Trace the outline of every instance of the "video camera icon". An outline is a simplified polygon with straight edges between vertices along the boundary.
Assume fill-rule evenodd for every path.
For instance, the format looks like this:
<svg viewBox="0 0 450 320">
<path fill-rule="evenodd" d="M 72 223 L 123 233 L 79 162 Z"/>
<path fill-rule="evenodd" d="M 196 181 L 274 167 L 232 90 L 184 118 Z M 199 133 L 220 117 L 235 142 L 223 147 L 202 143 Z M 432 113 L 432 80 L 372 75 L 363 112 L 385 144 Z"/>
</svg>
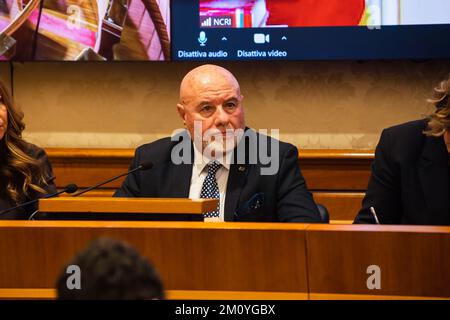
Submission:
<svg viewBox="0 0 450 320">
<path fill-rule="evenodd" d="M 270 34 L 259 33 L 255 33 L 254 36 L 254 43 L 259 44 L 270 43 Z"/>
</svg>

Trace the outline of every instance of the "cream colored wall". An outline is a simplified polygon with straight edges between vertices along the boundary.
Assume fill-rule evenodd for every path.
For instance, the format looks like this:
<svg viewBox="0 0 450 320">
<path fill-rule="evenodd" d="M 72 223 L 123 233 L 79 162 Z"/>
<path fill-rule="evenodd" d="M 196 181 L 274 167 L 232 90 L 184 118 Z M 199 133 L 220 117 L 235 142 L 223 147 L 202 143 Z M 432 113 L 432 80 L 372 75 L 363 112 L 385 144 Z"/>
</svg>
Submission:
<svg viewBox="0 0 450 320">
<path fill-rule="evenodd" d="M 254 128 L 280 128 L 281 138 L 303 148 L 343 148 L 370 149 L 375 147 L 382 128 L 421 117 L 432 109 L 425 101 L 436 84 L 450 73 L 450 61 L 427 61 L 423 62 L 403 61 L 337 61 L 331 62 L 263 62 L 222 64 L 233 72 L 241 83 L 248 125 Z M 168 135 L 182 124 L 176 113 L 178 84 L 183 76 L 195 64 L 173 63 L 14 63 L 14 90 L 16 102 L 25 110 L 27 127 L 25 138 L 44 147 L 106 147 L 129 148 Z"/>
<path fill-rule="evenodd" d="M 10 67 L 9 63 L 3 62 L 5 63 L 0 63 L 0 79 L 10 91 L 11 88 L 11 76 Z"/>
</svg>

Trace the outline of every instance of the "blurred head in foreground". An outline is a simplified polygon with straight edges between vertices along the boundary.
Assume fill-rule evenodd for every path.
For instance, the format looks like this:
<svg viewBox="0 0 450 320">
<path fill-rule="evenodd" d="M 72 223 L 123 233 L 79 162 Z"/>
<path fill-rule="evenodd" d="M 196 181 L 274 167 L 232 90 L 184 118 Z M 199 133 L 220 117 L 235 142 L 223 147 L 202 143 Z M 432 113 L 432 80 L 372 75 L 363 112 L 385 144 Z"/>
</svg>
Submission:
<svg viewBox="0 0 450 320">
<path fill-rule="evenodd" d="M 132 247 L 120 241 L 107 238 L 99 238 L 91 243 L 89 246 L 77 254 L 74 258 L 63 270 L 58 279 L 56 284 L 58 299 L 69 300 L 90 300 L 94 299 L 103 300 L 142 300 L 163 299 L 165 298 L 163 286 L 158 273 L 148 260 L 140 255 L 138 251 Z M 75 276 L 77 271 L 79 272 L 79 283 L 77 289 Z"/>
</svg>

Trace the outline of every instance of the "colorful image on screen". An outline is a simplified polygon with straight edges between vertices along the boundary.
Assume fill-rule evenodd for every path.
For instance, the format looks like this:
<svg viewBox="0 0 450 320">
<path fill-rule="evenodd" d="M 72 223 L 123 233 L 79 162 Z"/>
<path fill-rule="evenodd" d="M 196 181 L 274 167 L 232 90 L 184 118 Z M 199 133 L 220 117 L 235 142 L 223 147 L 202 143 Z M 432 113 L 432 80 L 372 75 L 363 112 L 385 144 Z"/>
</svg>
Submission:
<svg viewBox="0 0 450 320">
<path fill-rule="evenodd" d="M 310 0 L 200 0 L 199 13 L 199 27 L 204 28 L 245 28 L 276 27 L 319 27 L 404 25 L 450 24 L 450 1 L 444 0 Z"/>
<path fill-rule="evenodd" d="M 47 60 L 51 61 L 72 60 L 170 60 L 170 0 L 0 0 L 0 59 L 25 61 L 32 60 Z"/>
</svg>

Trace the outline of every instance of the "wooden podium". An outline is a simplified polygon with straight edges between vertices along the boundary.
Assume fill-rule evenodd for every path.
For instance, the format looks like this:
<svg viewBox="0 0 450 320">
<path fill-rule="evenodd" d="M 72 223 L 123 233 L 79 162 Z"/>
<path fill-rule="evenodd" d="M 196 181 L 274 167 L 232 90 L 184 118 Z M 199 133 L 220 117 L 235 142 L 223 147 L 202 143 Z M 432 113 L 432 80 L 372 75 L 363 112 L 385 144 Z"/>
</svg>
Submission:
<svg viewBox="0 0 450 320">
<path fill-rule="evenodd" d="M 39 200 L 39 213 L 37 219 L 42 220 L 122 220 L 120 221 L 133 220 L 162 221 L 203 221 L 203 213 L 215 210 L 218 204 L 218 199 L 202 199 L 166 198 L 141 198 L 83 197 L 76 198 L 61 198 L 43 199 Z"/>
<path fill-rule="evenodd" d="M 450 298 L 450 258 L 450 227 L 353 225 L 341 226 L 277 223 L 220 223 L 151 221 L 147 222 L 119 221 L 13 221 L 0 221 L 0 298 L 51 298 L 55 296 L 54 290 L 57 277 L 74 255 L 98 237 L 109 237 L 129 243 L 154 264 L 161 276 L 169 297 L 173 299 L 397 299 L 409 299 Z M 381 288 L 371 289 L 366 285 L 370 274 L 366 271 L 370 265 L 379 265 Z"/>
</svg>

